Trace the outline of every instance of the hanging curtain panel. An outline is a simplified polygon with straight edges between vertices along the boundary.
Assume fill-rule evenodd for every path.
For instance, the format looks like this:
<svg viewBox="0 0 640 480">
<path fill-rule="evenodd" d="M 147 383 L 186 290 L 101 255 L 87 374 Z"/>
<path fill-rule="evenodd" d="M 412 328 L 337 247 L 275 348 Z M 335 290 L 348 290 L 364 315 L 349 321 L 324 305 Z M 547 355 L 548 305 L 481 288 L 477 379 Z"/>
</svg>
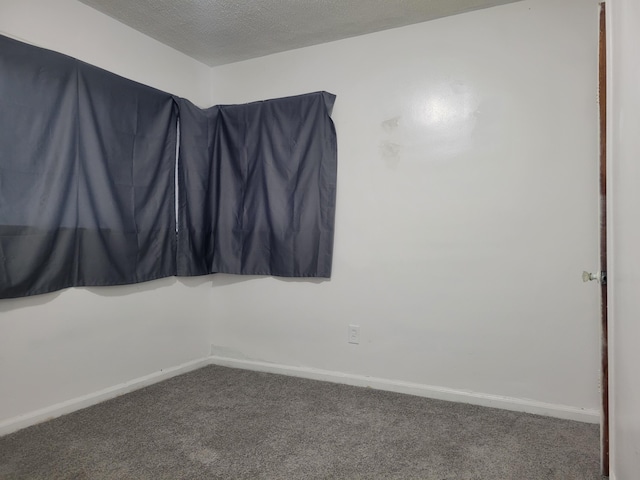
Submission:
<svg viewBox="0 0 640 480">
<path fill-rule="evenodd" d="M 202 111 L 186 100 L 179 98 L 180 110 L 179 204 L 178 275 L 199 275 L 211 273 L 224 273 L 297 277 L 330 277 L 331 273 L 334 227 L 337 159 L 335 127 L 330 117 L 335 96 L 326 91 L 241 105 L 222 105 Z"/>
<path fill-rule="evenodd" d="M 222 105 L 203 110 L 182 99 L 123 78 L 69 57 L 0 36 L 0 299 L 52 292 L 66 287 L 130 284 L 173 275 L 191 276 L 222 272 L 226 273 L 299 277 L 329 277 L 331 273 L 335 207 L 337 158 L 335 129 L 330 116 L 335 96 L 322 92 L 241 105 Z M 180 154 L 177 165 L 179 190 L 177 209 L 175 183 L 178 118 L 180 127 Z"/>
<path fill-rule="evenodd" d="M 175 238 L 174 179 L 177 112 L 171 96 L 68 57 L 0 36 L 0 299 L 49 292 L 67 287 L 127 284 L 175 275 Z"/>
</svg>

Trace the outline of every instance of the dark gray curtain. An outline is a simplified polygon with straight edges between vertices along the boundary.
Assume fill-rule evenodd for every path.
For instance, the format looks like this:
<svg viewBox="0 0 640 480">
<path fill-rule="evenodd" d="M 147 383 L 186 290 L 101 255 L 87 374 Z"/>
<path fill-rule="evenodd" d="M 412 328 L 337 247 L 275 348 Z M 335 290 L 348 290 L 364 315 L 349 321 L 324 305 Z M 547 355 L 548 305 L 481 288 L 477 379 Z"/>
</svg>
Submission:
<svg viewBox="0 0 640 480">
<path fill-rule="evenodd" d="M 225 105 L 202 110 L 185 100 L 123 78 L 63 55 L 0 36 L 0 299 L 55 291 L 66 287 L 129 284 L 174 275 L 199 275 L 220 272 L 242 274 L 329 277 L 331 272 L 336 179 L 336 135 L 330 116 L 335 96 L 322 92 L 242 105 Z M 179 224 L 177 229 L 175 181 L 178 117 L 180 121 L 179 194 L 178 201 Z"/>
<path fill-rule="evenodd" d="M 333 245 L 337 158 L 335 129 L 330 117 L 335 97 L 325 91 L 310 94 L 239 105 L 224 105 L 201 110 L 186 100 L 180 99 L 180 116 L 181 128 L 179 174 L 179 200 L 178 275 L 197 275 L 220 272 L 226 273 L 299 277 L 330 277 Z"/>
<path fill-rule="evenodd" d="M 177 113 L 170 95 L 122 78 L 69 57 L 0 37 L 0 298 L 39 294 L 71 286 L 115 285 L 139 282 L 175 274 L 175 234 L 174 179 Z"/>
</svg>

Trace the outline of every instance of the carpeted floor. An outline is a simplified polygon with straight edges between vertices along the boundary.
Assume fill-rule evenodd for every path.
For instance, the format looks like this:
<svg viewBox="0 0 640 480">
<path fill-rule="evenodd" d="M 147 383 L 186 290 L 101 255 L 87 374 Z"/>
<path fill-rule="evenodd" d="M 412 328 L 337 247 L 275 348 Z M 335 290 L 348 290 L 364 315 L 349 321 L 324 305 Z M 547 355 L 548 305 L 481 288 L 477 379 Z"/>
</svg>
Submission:
<svg viewBox="0 0 640 480">
<path fill-rule="evenodd" d="M 537 416 L 277 375 L 209 366 L 118 398 L 0 438 L 0 479 L 355 479 L 498 480 L 599 480 L 599 426 Z"/>
</svg>

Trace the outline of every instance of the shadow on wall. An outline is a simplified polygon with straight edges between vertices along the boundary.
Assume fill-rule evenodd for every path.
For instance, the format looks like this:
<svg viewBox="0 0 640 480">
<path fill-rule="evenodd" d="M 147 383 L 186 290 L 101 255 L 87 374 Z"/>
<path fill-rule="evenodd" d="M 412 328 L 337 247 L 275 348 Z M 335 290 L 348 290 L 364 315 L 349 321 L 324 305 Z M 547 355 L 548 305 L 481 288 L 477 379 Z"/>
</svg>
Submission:
<svg viewBox="0 0 640 480">
<path fill-rule="evenodd" d="M 204 277 L 212 281 L 212 287 L 232 285 L 238 283 L 264 279 L 268 278 L 287 283 L 304 283 L 319 284 L 332 281 L 330 278 L 310 277 L 284 277 L 265 275 L 242 275 L 224 274 L 219 274 L 209 275 Z M 187 280 L 186 278 L 180 278 L 180 281 Z M 204 278 L 202 277 L 195 277 L 198 278 Z"/>
<path fill-rule="evenodd" d="M 92 287 L 72 287 L 54 292 L 25 297 L 0 299 L 0 314 L 29 307 L 45 305 L 64 295 L 66 291 L 72 288 L 86 291 L 92 294 L 103 297 L 122 297 L 143 292 L 148 292 L 166 288 L 179 283 L 189 288 L 195 288 L 210 283 L 212 288 L 233 285 L 239 283 L 271 278 L 286 283 L 303 283 L 320 284 L 331 280 L 327 278 L 299 277 L 285 277 L 250 275 L 216 274 L 191 277 L 168 277 L 135 284 Z"/>
<path fill-rule="evenodd" d="M 75 287 L 75 288 L 88 291 L 92 294 L 104 297 L 120 297 L 143 292 L 148 292 L 157 290 L 175 285 L 177 282 L 177 277 L 167 277 L 159 279 L 134 284 L 90 287 Z"/>
<path fill-rule="evenodd" d="M 30 307 L 44 305 L 53 301 L 62 294 L 65 290 L 26 297 L 0 299 L 0 312 L 4 313 Z"/>
</svg>

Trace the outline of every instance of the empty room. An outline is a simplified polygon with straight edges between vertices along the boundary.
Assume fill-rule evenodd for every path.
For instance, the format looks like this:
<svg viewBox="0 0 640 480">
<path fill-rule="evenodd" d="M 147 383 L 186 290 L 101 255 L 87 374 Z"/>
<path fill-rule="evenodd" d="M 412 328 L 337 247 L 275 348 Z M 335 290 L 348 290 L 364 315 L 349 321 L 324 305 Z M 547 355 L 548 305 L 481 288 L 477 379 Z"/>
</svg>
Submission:
<svg viewBox="0 0 640 480">
<path fill-rule="evenodd" d="M 640 60 L 640 4 L 633 0 L 293 0 L 0 0 L 0 479 L 235 478 L 335 478 L 573 480 L 640 478 L 640 294 Z"/>
</svg>

